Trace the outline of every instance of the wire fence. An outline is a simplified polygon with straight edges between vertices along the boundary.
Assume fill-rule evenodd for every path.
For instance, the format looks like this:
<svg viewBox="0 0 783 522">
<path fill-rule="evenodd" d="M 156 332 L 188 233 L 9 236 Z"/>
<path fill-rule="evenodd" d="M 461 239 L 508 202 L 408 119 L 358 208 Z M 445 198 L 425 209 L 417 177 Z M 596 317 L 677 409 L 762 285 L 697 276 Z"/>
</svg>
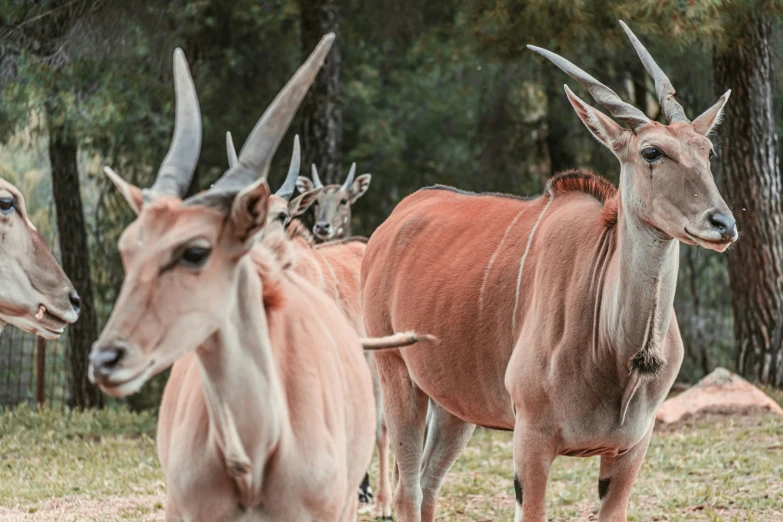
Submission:
<svg viewBox="0 0 783 522">
<path fill-rule="evenodd" d="M 47 341 L 8 324 L 0 336 L 0 406 L 14 406 L 22 403 L 35 404 L 46 404 L 53 407 L 63 407 L 69 402 L 67 343 L 67 336 Z"/>
</svg>

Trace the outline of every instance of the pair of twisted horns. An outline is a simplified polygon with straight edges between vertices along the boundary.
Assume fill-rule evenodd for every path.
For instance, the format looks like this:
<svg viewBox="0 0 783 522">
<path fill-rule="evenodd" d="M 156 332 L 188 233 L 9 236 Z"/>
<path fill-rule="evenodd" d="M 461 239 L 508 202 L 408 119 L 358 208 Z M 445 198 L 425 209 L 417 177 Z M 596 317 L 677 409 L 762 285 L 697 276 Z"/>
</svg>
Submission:
<svg viewBox="0 0 783 522">
<path fill-rule="evenodd" d="M 300 170 L 301 158 L 299 137 L 297 134 L 294 139 L 294 143 L 291 160 L 286 178 L 283 184 L 274 194 L 289 201 L 294 193 L 296 186 L 296 181 Z M 231 132 L 226 132 L 226 146 L 229 164 L 229 168 L 233 168 L 239 161 L 233 142 Z"/>
<path fill-rule="evenodd" d="M 334 32 L 323 37 L 312 53 L 271 103 L 253 129 L 238 156 L 234 152 L 229 169 L 207 190 L 188 199 L 184 204 L 209 206 L 223 210 L 228 209 L 238 193 L 249 185 L 266 179 L 270 163 L 298 108 L 321 67 L 334 41 Z M 202 135 L 200 108 L 194 84 L 183 52 L 179 48 L 174 51 L 174 75 L 176 99 L 176 116 L 174 134 L 169 150 L 162 163 L 154 183 L 150 188 L 144 191 L 146 203 L 157 197 L 164 196 L 181 199 L 189 187 L 199 158 Z M 293 192 L 295 177 L 288 181 L 281 190 Z M 294 153 L 298 169 L 298 139 Z M 106 172 L 113 178 L 117 175 L 107 167 Z"/>
<path fill-rule="evenodd" d="M 596 101 L 608 109 L 612 116 L 621 121 L 626 123 L 635 131 L 642 126 L 650 122 L 649 118 L 640 110 L 625 102 L 611 89 L 569 61 L 556 54 L 536 46 L 528 45 L 529 49 L 547 58 L 567 74 L 582 84 Z M 679 122 L 689 123 L 682 107 L 674 98 L 675 92 L 670 80 L 653 59 L 651 55 L 623 21 L 619 21 L 620 24 L 634 47 L 646 70 L 654 80 L 658 99 L 663 112 L 670 123 Z"/>
<path fill-rule="evenodd" d="M 354 181 L 356 166 L 355 161 L 351 166 L 347 177 L 345 183 L 341 186 L 341 190 L 349 190 Z M 319 178 L 317 169 L 314 163 L 311 167 L 311 173 L 314 187 L 317 188 L 323 187 L 323 185 Z"/>
</svg>

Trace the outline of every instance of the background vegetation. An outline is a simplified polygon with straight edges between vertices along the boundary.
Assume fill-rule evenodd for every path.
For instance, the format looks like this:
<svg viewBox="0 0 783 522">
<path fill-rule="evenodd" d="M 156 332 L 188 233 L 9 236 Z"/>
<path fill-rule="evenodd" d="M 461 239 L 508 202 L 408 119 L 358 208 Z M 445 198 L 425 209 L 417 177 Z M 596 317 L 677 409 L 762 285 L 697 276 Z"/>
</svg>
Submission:
<svg viewBox="0 0 783 522">
<path fill-rule="evenodd" d="M 708 0 L 662 2 L 647 0 L 256 0 L 135 0 L 0 0 L 0 175 L 17 184 L 26 194 L 34 221 L 63 253 L 63 264 L 94 311 L 69 330 L 70 405 L 98 406 L 103 399 L 85 382 L 83 360 L 112 306 L 123 275 L 116 249 L 117 236 L 133 217 L 99 171 L 105 163 L 143 187 L 152 180 L 169 144 L 174 117 L 170 54 L 177 45 L 185 49 L 203 108 L 204 140 L 193 190 L 209 186 L 226 167 L 224 132 L 231 129 L 239 146 L 268 103 L 314 45 L 314 38 L 330 29 L 339 31 L 339 60 L 327 67 L 279 153 L 271 175 L 272 185 L 282 181 L 294 132 L 302 132 L 305 158 L 316 162 L 330 181 L 341 178 L 352 160 L 374 177 L 369 192 L 354 206 L 354 232 L 368 236 L 404 196 L 425 185 L 441 183 L 478 191 L 537 193 L 553 171 L 585 166 L 616 182 L 619 169 L 615 159 L 591 138 L 569 106 L 561 88 L 567 77 L 523 47 L 530 42 L 564 54 L 653 117 L 660 117 L 653 86 L 616 21 L 626 20 L 670 77 L 689 116 L 694 117 L 712 104 L 727 86 L 715 69 L 731 53 L 766 46 L 766 63 L 745 63 L 736 76 L 755 71 L 770 92 L 755 91 L 748 103 L 765 111 L 773 125 L 760 139 L 775 141 L 783 121 L 779 8 L 776 1 Z M 780 386 L 783 378 L 783 280 L 780 243 L 761 261 L 773 274 L 764 273 L 743 257 L 731 277 L 726 256 L 683 246 L 676 307 L 687 350 L 680 380 L 694 381 L 718 365 L 736 369 L 742 342 L 757 356 L 742 368 L 744 375 Z M 773 146 L 768 168 L 772 190 L 753 190 L 760 181 L 748 178 L 746 193 L 772 203 L 752 219 L 765 220 L 766 230 L 783 237 L 779 157 Z M 770 304 L 741 322 L 766 333 L 766 344 L 748 344 L 753 335 L 733 326 L 739 288 L 752 288 L 760 281 Z M 131 401 L 138 409 L 154 404 L 159 382 Z M 712 166 L 725 194 L 739 193 L 723 174 L 720 159 Z M 767 356 L 778 363 L 766 377 L 757 361 Z M 716 140 L 730 150 L 747 150 L 720 133 Z M 327 118 L 340 119 L 334 135 L 323 134 Z M 736 214 L 747 205 L 743 200 L 731 202 Z M 762 40 L 748 40 L 761 24 Z M 744 180 L 742 172 L 733 172 L 730 180 Z M 744 268 L 751 280 L 737 279 Z M 743 98 L 736 90 L 729 104 Z"/>
</svg>

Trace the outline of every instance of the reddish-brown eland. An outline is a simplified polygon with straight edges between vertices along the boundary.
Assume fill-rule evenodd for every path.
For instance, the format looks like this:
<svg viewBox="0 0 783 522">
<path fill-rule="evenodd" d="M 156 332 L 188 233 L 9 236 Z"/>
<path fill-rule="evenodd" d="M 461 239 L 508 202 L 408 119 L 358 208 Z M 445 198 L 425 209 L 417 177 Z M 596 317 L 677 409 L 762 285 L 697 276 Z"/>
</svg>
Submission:
<svg viewBox="0 0 783 522">
<path fill-rule="evenodd" d="M 385 415 L 399 472 L 394 504 L 400 522 L 433 521 L 443 478 L 472 435 L 475 425 L 514 431 L 514 477 L 517 521 L 545 522 L 545 492 L 550 465 L 557 456 L 601 456 L 599 521 L 625 521 L 630 492 L 652 436 L 655 413 L 677 375 L 684 354 L 673 306 L 681 242 L 723 252 L 737 237 L 734 219 L 717 189 L 709 167 L 714 150 L 708 136 L 719 120 L 729 93 L 691 123 L 675 99 L 671 83 L 633 34 L 623 25 L 656 87 L 667 125 L 653 121 L 584 71 L 551 52 L 532 47 L 586 87 L 589 93 L 628 129 L 579 99 L 566 87 L 567 98 L 588 130 L 617 157 L 620 163 L 619 188 L 587 171 L 570 171 L 551 178 L 542 196 L 530 199 L 494 194 L 476 194 L 440 186 L 418 191 L 401 202 L 369 240 L 362 270 L 363 301 L 368 334 L 381 335 L 406 328 L 431 332 L 441 341 L 429 350 L 404 350 L 375 354 L 384 393 Z M 431 416 L 423 446 L 428 400 Z"/>
</svg>

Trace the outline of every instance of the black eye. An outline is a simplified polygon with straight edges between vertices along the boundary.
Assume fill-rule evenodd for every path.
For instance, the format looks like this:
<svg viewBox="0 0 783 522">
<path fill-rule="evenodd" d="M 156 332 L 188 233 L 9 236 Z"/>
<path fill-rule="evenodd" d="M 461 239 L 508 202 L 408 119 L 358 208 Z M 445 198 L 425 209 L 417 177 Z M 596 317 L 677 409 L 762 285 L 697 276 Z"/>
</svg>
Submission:
<svg viewBox="0 0 783 522">
<path fill-rule="evenodd" d="M 186 249 L 180 257 L 180 263 L 185 266 L 190 267 L 199 267 L 203 266 L 209 256 L 211 249 L 206 247 L 202 247 L 194 246 Z"/>
<path fill-rule="evenodd" d="M 280 222 L 281 223 L 285 224 L 288 218 L 288 214 L 282 212 L 277 216 L 276 220 Z"/>
<path fill-rule="evenodd" d="M 346 198 L 342 198 L 344 199 L 341 199 L 340 204 L 343 205 L 347 205 L 348 201 Z"/>
<path fill-rule="evenodd" d="M 5 197 L 6 198 L 0 198 L 0 210 L 3 214 L 7 215 L 11 213 L 15 210 L 15 203 L 13 198 L 9 198 Z"/>
<path fill-rule="evenodd" d="M 660 150 L 654 147 L 647 147 L 641 151 L 641 155 L 647 162 L 651 163 L 661 159 L 664 155 Z"/>
</svg>

